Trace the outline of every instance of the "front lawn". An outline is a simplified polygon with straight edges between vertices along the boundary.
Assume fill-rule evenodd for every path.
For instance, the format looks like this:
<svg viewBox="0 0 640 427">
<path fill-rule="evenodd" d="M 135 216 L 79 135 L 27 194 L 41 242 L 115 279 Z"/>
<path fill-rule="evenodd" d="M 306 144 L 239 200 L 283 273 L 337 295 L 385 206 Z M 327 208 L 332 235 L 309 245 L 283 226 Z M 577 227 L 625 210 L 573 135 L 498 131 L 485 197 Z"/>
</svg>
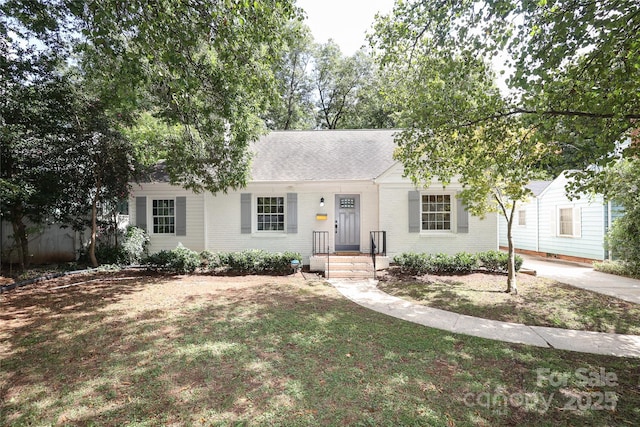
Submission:
<svg viewBox="0 0 640 427">
<path fill-rule="evenodd" d="M 548 279 L 518 273 L 518 295 L 504 293 L 507 279 L 505 275 L 476 273 L 468 275 L 454 276 L 443 276 L 427 275 L 416 277 L 400 275 L 397 269 L 393 268 L 380 277 L 379 288 L 387 293 L 429 306 L 468 315 L 496 320 L 526 324 L 532 326 L 545 326 L 590 331 L 640 335 L 640 305 L 608 296 L 580 289 Z"/>
<path fill-rule="evenodd" d="M 119 425 L 137 426 L 178 425 L 382 425 L 486 426 L 507 425 L 634 425 L 640 417 L 638 360 L 568 352 L 502 343 L 444 332 L 398 320 L 354 305 L 321 280 L 304 280 L 300 277 L 257 277 L 165 276 L 126 271 L 118 273 L 70 276 L 0 294 L 0 425 Z"/>
</svg>

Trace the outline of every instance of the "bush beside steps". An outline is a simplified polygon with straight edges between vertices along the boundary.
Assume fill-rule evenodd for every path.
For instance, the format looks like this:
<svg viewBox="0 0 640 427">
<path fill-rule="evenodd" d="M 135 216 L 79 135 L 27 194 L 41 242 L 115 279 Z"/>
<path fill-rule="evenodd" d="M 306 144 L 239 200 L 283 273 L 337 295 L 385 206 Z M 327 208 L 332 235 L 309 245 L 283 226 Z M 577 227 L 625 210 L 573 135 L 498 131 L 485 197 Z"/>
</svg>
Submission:
<svg viewBox="0 0 640 427">
<path fill-rule="evenodd" d="M 286 274 L 291 272 L 291 260 L 298 260 L 301 264 L 302 260 L 301 254 L 292 252 L 273 253 L 262 250 L 247 250 L 239 252 L 214 253 L 206 250 L 200 253 L 189 249 L 180 244 L 173 250 L 164 250 L 148 256 L 141 264 L 154 271 L 163 271 L 180 274 L 191 274 L 197 271 L 201 272 L 235 274 Z"/>
<path fill-rule="evenodd" d="M 394 257 L 394 262 L 400 269 L 403 274 L 420 275 L 426 274 L 457 275 L 469 274 L 476 271 L 484 271 L 494 273 L 507 273 L 508 254 L 497 250 L 493 250 L 474 254 L 464 252 L 460 252 L 454 255 L 449 255 L 441 253 L 436 254 L 416 253 L 404 253 Z M 515 270 L 519 271 L 523 262 L 523 258 L 517 254 L 515 257 Z"/>
</svg>

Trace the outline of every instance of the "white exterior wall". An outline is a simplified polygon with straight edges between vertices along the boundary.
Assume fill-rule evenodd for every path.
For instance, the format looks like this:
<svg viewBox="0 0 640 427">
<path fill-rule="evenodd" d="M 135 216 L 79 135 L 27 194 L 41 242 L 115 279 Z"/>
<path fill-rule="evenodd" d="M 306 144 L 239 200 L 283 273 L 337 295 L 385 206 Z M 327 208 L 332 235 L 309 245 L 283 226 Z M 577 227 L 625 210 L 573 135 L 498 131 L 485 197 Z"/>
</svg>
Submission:
<svg viewBox="0 0 640 427">
<path fill-rule="evenodd" d="M 512 230 L 512 234 L 514 245 L 517 249 L 521 249 L 534 251 L 538 251 L 538 198 L 533 198 L 526 202 L 521 202 L 517 205 Z M 508 247 L 507 234 L 507 223 L 503 214 L 498 214 L 499 230 L 499 244 L 504 247 Z M 526 217 L 526 225 L 519 225 L 519 220 L 518 215 L 520 210 L 524 210 Z"/>
<path fill-rule="evenodd" d="M 469 233 L 456 233 L 457 212 L 452 208 L 454 230 L 450 232 L 432 232 L 408 233 L 408 193 L 416 188 L 402 176 L 401 166 L 393 169 L 376 181 L 347 182 L 263 183 L 250 183 L 244 190 L 216 194 L 206 193 L 198 194 L 164 183 L 147 183 L 134 187 L 134 196 L 147 196 L 147 223 L 151 239 L 150 252 L 173 249 L 180 243 L 189 248 L 198 251 L 228 252 L 252 249 L 261 249 L 272 252 L 292 251 L 301 253 L 304 264 L 308 263 L 313 250 L 313 231 L 328 231 L 330 252 L 335 251 L 335 194 L 356 194 L 360 196 L 360 252 L 366 253 L 370 251 L 370 231 L 387 231 L 387 253 L 390 257 L 405 252 L 421 252 L 454 254 L 461 251 L 474 252 L 498 249 L 497 215 L 489 213 L 484 219 L 469 216 Z M 297 233 L 257 231 L 256 197 L 287 196 L 288 192 L 297 194 Z M 180 196 L 187 196 L 187 236 L 152 234 L 152 199 L 174 198 Z M 241 234 L 241 196 L 244 192 L 251 194 L 252 224 L 251 233 Z M 461 186 L 452 183 L 445 191 L 438 183 L 423 192 L 448 193 L 455 197 Z M 136 224 L 136 205 L 134 197 L 130 201 L 130 212 L 131 224 Z M 315 219 L 318 213 L 328 214 L 326 220 Z M 325 207 L 320 207 L 320 198 L 325 200 Z M 452 197 L 452 207 L 456 203 Z M 287 220 L 285 207 L 285 225 Z"/>
<path fill-rule="evenodd" d="M 134 197 L 146 196 L 146 219 L 147 228 L 150 238 L 149 253 L 154 253 L 163 250 L 172 250 L 180 244 L 188 248 L 199 252 L 205 249 L 205 234 L 206 230 L 204 220 L 206 213 L 204 202 L 204 193 L 197 194 L 191 191 L 162 182 L 134 184 L 132 194 L 129 203 L 130 225 L 137 225 L 136 201 Z M 152 199 L 174 199 L 181 196 L 186 197 L 186 235 L 180 236 L 173 234 L 155 234 L 153 230 L 152 207 Z"/>
<path fill-rule="evenodd" d="M 369 249 L 369 231 L 377 230 L 378 217 L 377 212 L 378 201 L 377 188 L 372 182 L 347 183 L 331 182 L 315 183 L 251 183 L 245 189 L 227 194 L 206 195 L 205 207 L 207 214 L 206 248 L 214 252 L 240 251 L 250 249 L 261 249 L 272 252 L 281 252 L 288 251 L 299 252 L 303 257 L 306 264 L 313 250 L 313 231 L 328 231 L 330 251 L 334 250 L 335 194 L 360 194 L 360 251 L 366 253 Z M 287 193 L 297 193 L 297 218 L 298 228 L 297 233 L 256 231 L 257 215 L 255 198 L 281 196 L 286 198 Z M 250 234 L 241 234 L 241 193 L 250 193 L 252 202 L 252 230 Z M 327 220 L 316 220 L 317 213 L 327 213 Z M 320 208 L 320 198 L 325 200 L 325 206 Z"/>
<path fill-rule="evenodd" d="M 472 253 L 498 249 L 498 227 L 496 214 L 490 213 L 483 219 L 469 215 L 469 233 L 445 232 L 429 232 L 409 233 L 409 216 L 408 193 L 418 189 L 407 179 L 402 177 L 402 166 L 398 164 L 377 180 L 380 185 L 380 203 L 379 208 L 380 230 L 387 230 L 387 255 L 391 257 L 406 252 L 442 253 L 453 254 L 463 251 Z M 450 194 L 455 197 L 456 192 L 461 190 L 461 186 L 456 183 L 452 183 L 444 189 L 440 183 L 434 182 L 428 189 L 420 189 L 422 194 Z M 454 198 L 452 198 L 452 227 L 456 229 L 457 217 Z"/>
<path fill-rule="evenodd" d="M 605 258 L 604 249 L 605 222 L 604 213 L 605 206 L 601 195 L 589 196 L 584 195 L 579 199 L 569 200 L 566 195 L 565 186 L 567 182 L 566 177 L 562 175 L 553 181 L 540 197 L 540 244 L 539 251 L 545 253 L 566 255 L 600 260 Z M 566 237 L 558 235 L 558 226 L 559 208 L 580 208 L 580 236 Z"/>
</svg>

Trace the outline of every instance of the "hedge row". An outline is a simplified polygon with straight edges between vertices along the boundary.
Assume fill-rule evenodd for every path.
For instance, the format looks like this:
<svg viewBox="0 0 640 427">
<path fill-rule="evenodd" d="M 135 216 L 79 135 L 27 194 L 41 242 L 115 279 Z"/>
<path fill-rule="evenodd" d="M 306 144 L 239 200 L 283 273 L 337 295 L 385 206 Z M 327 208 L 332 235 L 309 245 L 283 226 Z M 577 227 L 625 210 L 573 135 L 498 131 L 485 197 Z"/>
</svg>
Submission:
<svg viewBox="0 0 640 427">
<path fill-rule="evenodd" d="M 215 253 L 206 250 L 200 253 L 180 245 L 171 251 L 164 250 L 149 256 L 143 261 L 143 265 L 150 269 L 182 274 L 193 273 L 198 270 L 202 272 L 221 272 L 237 274 L 284 274 L 291 271 L 291 260 L 302 261 L 301 254 L 292 252 L 272 253 L 261 250 L 248 250 L 239 252 Z"/>
<path fill-rule="evenodd" d="M 508 254 L 506 253 L 494 250 L 473 254 L 465 252 L 460 252 L 454 255 L 449 255 L 441 253 L 437 254 L 415 253 L 404 253 L 394 257 L 394 262 L 400 269 L 402 273 L 417 275 L 426 274 L 469 274 L 478 270 L 483 270 L 491 272 L 502 273 L 507 272 Z M 516 254 L 515 261 L 515 268 L 517 272 L 521 268 L 523 261 L 522 257 Z"/>
</svg>

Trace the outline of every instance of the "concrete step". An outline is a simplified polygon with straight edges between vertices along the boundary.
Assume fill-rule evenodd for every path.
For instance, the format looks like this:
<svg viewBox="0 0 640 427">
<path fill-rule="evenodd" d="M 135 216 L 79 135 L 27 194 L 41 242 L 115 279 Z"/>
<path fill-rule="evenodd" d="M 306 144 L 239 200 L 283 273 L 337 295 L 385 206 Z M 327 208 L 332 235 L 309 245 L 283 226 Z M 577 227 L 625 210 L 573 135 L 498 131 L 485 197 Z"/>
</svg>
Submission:
<svg viewBox="0 0 640 427">
<path fill-rule="evenodd" d="M 371 258 L 367 256 L 357 255 L 351 256 L 331 256 L 329 259 L 328 266 L 325 262 L 325 277 L 334 278 L 372 278 L 374 274 L 373 264 Z"/>
<path fill-rule="evenodd" d="M 325 277 L 332 279 L 342 278 L 343 279 L 367 279 L 374 278 L 373 271 L 358 271 L 336 270 L 332 270 L 328 272 L 325 270 Z"/>
</svg>

